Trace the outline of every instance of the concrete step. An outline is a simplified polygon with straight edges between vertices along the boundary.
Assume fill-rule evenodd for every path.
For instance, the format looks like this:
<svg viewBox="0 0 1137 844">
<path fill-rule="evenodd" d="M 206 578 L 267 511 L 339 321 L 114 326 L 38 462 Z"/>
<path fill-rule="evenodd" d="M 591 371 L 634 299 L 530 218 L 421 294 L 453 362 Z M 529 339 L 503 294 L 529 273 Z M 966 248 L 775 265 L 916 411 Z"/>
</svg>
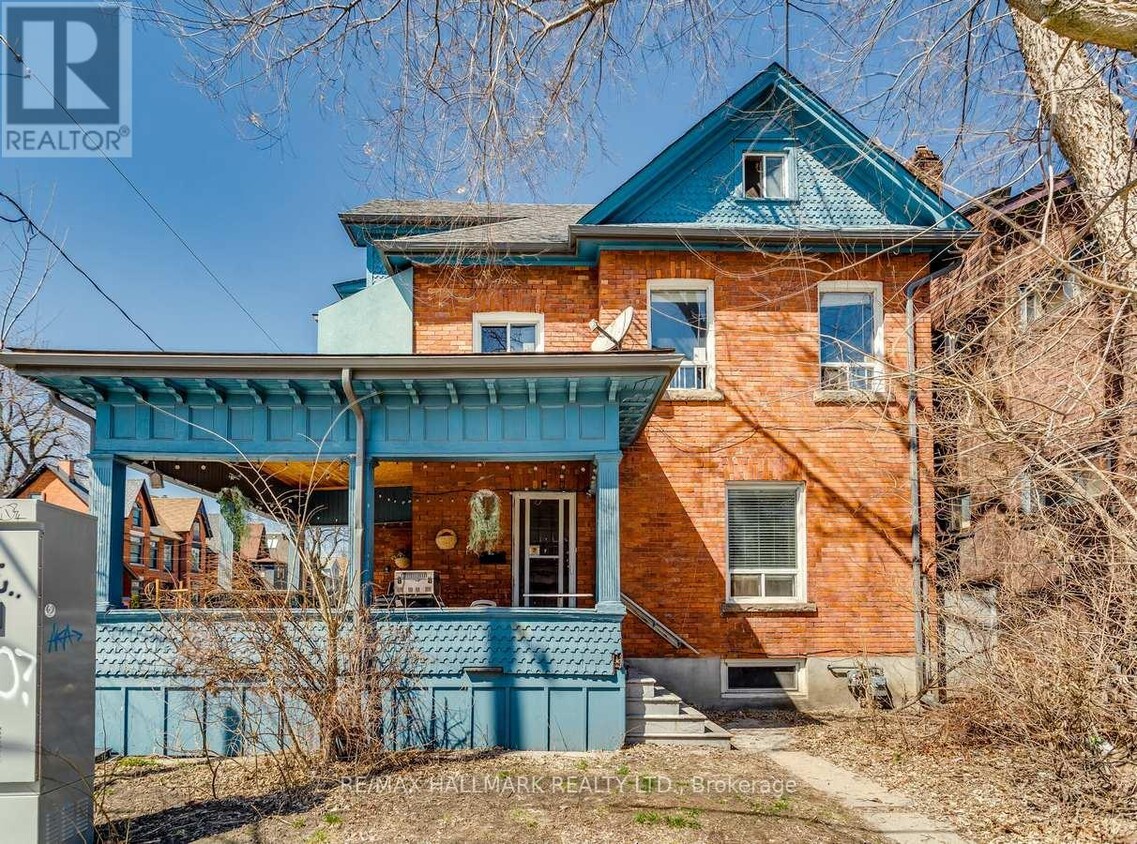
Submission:
<svg viewBox="0 0 1137 844">
<path fill-rule="evenodd" d="M 629 696 L 626 700 L 626 711 L 629 716 L 649 714 L 659 715 L 666 714 L 678 714 L 683 702 L 677 695 L 669 694 L 657 694 L 653 697 Z"/>
<path fill-rule="evenodd" d="M 627 715 L 627 735 L 644 735 L 650 737 L 657 734 L 686 733 L 704 733 L 707 720 L 703 714 L 686 708 L 676 714 L 659 714 Z"/>
<path fill-rule="evenodd" d="M 725 730 L 712 722 L 706 721 L 706 731 L 700 733 L 684 732 L 655 734 L 651 735 L 628 735 L 626 739 L 628 744 L 646 744 L 670 746 L 711 747 L 727 750 L 732 748 L 733 734 Z"/>
<path fill-rule="evenodd" d="M 651 698 L 657 694 L 657 686 L 654 678 L 639 676 L 629 675 L 626 682 L 626 697 L 630 699 L 638 697 Z"/>
<path fill-rule="evenodd" d="M 727 749 L 731 747 L 732 734 L 712 722 L 696 709 L 685 704 L 679 697 L 660 685 L 655 679 L 630 669 L 626 681 L 626 741 L 630 744 L 643 743 L 676 746 L 709 746 Z"/>
</svg>

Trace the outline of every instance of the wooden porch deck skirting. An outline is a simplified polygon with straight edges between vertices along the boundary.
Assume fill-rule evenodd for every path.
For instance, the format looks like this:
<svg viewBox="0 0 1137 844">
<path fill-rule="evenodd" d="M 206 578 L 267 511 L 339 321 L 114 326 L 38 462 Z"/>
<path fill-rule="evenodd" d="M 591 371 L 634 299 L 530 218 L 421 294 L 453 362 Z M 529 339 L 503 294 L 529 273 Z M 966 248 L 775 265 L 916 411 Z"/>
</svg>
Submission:
<svg viewBox="0 0 1137 844">
<path fill-rule="evenodd" d="M 619 748 L 625 734 L 625 678 L 620 663 L 622 614 L 583 610 L 490 608 L 486 609 L 374 611 L 369 615 L 373 623 L 406 627 L 405 647 L 414 653 L 413 668 L 389 711 L 398 714 L 385 726 L 393 747 L 432 746 L 451 748 L 498 747 L 527 750 L 594 750 Z M 176 670 L 174 649 L 158 611 L 119 611 L 101 613 L 96 632 L 96 746 L 124 755 L 196 756 L 207 752 L 234 755 L 280 746 L 281 718 L 252 686 L 235 686 L 210 695 Z"/>
</svg>

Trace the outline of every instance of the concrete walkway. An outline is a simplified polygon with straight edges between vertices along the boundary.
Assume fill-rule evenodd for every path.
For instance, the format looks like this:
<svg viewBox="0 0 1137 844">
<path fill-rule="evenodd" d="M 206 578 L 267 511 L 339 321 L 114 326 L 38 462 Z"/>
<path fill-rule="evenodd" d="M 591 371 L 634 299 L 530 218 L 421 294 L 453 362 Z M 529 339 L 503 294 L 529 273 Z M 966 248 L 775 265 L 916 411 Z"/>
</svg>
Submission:
<svg viewBox="0 0 1137 844">
<path fill-rule="evenodd" d="M 903 844 L 972 844 L 946 825 L 920 813 L 909 796 L 901 792 L 890 790 L 862 775 L 814 755 L 792 749 L 792 733 L 788 729 L 762 726 L 762 722 L 743 719 L 725 725 L 734 735 L 733 746 L 740 751 L 761 753 L 793 775 L 795 779 L 836 799 L 860 815 L 868 826 L 880 832 L 889 840 Z"/>
</svg>

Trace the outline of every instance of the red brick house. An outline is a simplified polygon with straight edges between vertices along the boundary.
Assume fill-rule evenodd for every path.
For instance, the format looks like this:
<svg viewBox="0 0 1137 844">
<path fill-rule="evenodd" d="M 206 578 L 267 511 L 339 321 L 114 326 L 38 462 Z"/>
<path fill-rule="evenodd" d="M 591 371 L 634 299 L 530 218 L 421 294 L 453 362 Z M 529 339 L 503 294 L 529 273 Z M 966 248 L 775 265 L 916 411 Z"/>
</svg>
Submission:
<svg viewBox="0 0 1137 844">
<path fill-rule="evenodd" d="M 152 606 L 156 600 L 155 584 L 161 584 L 162 591 L 184 588 L 203 589 L 215 581 L 218 555 L 205 546 L 212 534 L 207 521 L 203 523 L 204 501 L 200 497 L 170 498 L 152 496 L 144 479 L 130 478 L 124 482 L 124 506 L 122 594 L 126 604 Z M 54 505 L 89 513 L 89 492 L 76 472 L 72 460 L 43 467 L 12 494 L 16 498 L 38 498 Z"/>
<path fill-rule="evenodd" d="M 931 396 L 914 374 L 932 361 L 926 286 L 973 237 L 971 226 L 938 196 L 935 162 L 924 149 L 910 170 L 775 63 L 767 68 L 594 205 L 476 204 L 441 200 L 377 199 L 339 215 L 349 239 L 364 252 L 365 276 L 334 286 L 341 300 L 319 312 L 317 353 L 274 355 L 21 351 L 0 355 L 4 365 L 97 410 L 92 483 L 100 515 L 100 637 L 126 653 L 150 621 L 117 612 L 115 509 L 126 463 L 142 461 L 183 484 L 215 491 L 234 483 L 254 502 L 266 488 L 280 501 L 305 491 L 317 524 L 346 527 L 348 594 L 372 606 L 375 622 L 412 624 L 425 665 L 414 681 L 425 711 L 453 710 L 470 729 L 430 740 L 454 746 L 604 749 L 646 737 L 648 715 L 630 706 L 629 663 L 697 705 L 785 703 L 806 707 L 857 705 L 847 675 L 859 667 L 878 669 L 895 701 L 913 695 L 927 671 L 934 530 L 930 440 L 919 435 Z M 390 593 L 399 569 L 429 574 L 439 606 L 409 608 Z M 110 696 L 124 692 L 109 661 L 102 680 Z M 303 591 L 291 552 L 285 588 Z M 152 687 L 145 665 L 130 682 Z M 658 717 L 683 729 L 684 713 Z"/>
<path fill-rule="evenodd" d="M 939 162 L 922 147 L 907 170 L 776 65 L 720 106 L 596 206 L 472 205 L 460 202 L 377 200 L 340 215 L 352 242 L 368 251 L 368 277 L 336 286 L 344 301 L 320 313 L 321 352 L 412 352 L 417 355 L 586 352 L 598 337 L 588 318 L 608 326 L 628 306 L 635 310 L 622 350 L 675 348 L 685 359 L 620 468 L 620 585 L 630 611 L 622 628 L 627 659 L 695 703 L 720 704 L 788 697 L 803 705 L 848 704 L 846 669 L 861 659 L 885 671 L 895 697 L 912 693 L 914 681 L 913 500 L 920 499 L 917 565 L 931 576 L 932 503 L 929 482 L 931 442 L 918 443 L 920 490 L 913 491 L 906 372 L 928 365 L 931 335 L 921 280 L 952 261 L 971 235 L 968 225 L 938 198 Z M 516 603 L 519 538 L 507 553 L 514 566 L 469 566 L 465 555 L 438 551 L 435 532 L 465 523 L 466 498 L 434 491 L 481 486 L 511 492 L 515 502 L 502 527 L 511 534 L 524 491 L 563 491 L 572 498 L 576 588 L 590 593 L 594 516 L 589 463 L 407 464 L 400 470 L 414 500 L 410 525 L 380 525 L 374 572 L 381 593 L 392 570 L 384 554 L 405 545 L 417 566 L 440 572 L 449 602 L 483 598 Z M 909 360 L 906 294 L 916 299 Z M 930 405 L 923 390 L 914 400 L 921 415 Z"/>
<path fill-rule="evenodd" d="M 172 542 L 173 566 L 180 586 L 196 594 L 212 588 L 216 581 L 217 561 L 215 553 L 209 548 L 208 541 L 212 534 L 203 499 L 196 497 L 179 498 L 165 497 L 153 497 L 153 505 L 161 523 L 173 536 Z"/>
<path fill-rule="evenodd" d="M 83 479 L 76 474 L 75 460 L 61 460 L 56 463 L 44 465 L 11 493 L 13 498 L 38 499 L 54 505 L 82 512 L 88 512 L 88 490 Z"/>
</svg>

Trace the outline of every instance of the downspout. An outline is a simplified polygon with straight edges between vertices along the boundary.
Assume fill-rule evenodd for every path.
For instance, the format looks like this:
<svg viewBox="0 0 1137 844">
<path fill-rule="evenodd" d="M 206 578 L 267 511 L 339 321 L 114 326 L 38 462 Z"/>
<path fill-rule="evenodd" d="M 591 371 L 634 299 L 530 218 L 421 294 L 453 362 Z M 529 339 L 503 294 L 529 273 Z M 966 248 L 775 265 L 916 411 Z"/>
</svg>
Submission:
<svg viewBox="0 0 1137 844">
<path fill-rule="evenodd" d="M 954 263 L 907 283 L 904 290 L 906 321 L 908 396 L 908 434 L 910 501 L 910 522 L 914 617 L 914 634 L 916 654 L 916 671 L 920 690 L 924 688 L 928 679 L 925 611 L 928 595 L 927 579 L 923 570 L 919 452 L 919 436 L 917 407 L 918 393 L 916 373 L 915 311 L 914 296 L 918 290 L 955 268 Z"/>
<path fill-rule="evenodd" d="M 55 390 L 49 390 L 48 393 L 51 404 L 58 410 L 87 425 L 89 430 L 89 438 L 88 443 L 93 449 L 95 436 L 95 426 L 96 422 L 94 416 L 64 401 L 60 395 Z"/>
<path fill-rule="evenodd" d="M 345 367 L 341 373 L 341 383 L 347 400 L 355 418 L 355 432 L 356 446 L 353 470 L 353 499 L 351 503 L 352 508 L 353 526 L 351 541 L 351 552 L 355 575 L 349 600 L 352 606 L 360 606 L 364 603 L 362 574 L 364 568 L 363 564 L 364 532 L 366 527 L 363 523 L 365 510 L 364 503 L 366 460 L 366 431 L 365 416 L 352 384 L 352 370 Z"/>
</svg>

